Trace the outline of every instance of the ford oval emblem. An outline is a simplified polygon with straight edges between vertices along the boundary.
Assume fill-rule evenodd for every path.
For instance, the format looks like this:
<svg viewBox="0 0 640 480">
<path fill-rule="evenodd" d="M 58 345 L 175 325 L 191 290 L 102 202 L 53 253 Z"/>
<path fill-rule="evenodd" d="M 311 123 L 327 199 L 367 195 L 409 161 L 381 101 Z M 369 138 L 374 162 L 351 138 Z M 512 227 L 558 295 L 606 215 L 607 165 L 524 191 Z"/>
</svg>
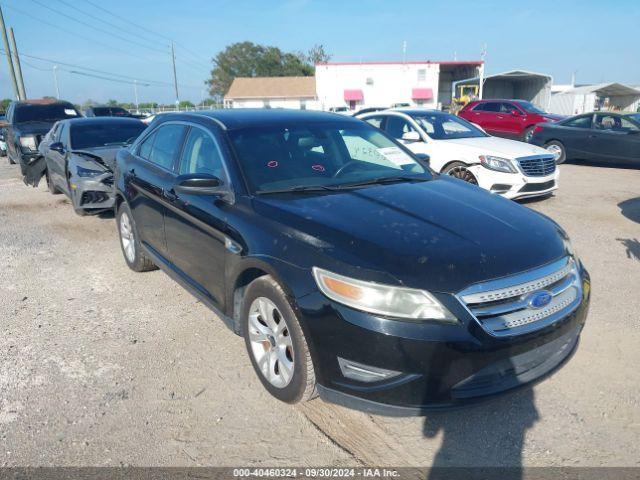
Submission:
<svg viewBox="0 0 640 480">
<path fill-rule="evenodd" d="M 543 290 L 536 292 L 532 293 L 528 298 L 528 303 L 529 307 L 536 309 L 542 308 L 548 305 L 551 301 L 553 297 L 549 291 Z"/>
</svg>

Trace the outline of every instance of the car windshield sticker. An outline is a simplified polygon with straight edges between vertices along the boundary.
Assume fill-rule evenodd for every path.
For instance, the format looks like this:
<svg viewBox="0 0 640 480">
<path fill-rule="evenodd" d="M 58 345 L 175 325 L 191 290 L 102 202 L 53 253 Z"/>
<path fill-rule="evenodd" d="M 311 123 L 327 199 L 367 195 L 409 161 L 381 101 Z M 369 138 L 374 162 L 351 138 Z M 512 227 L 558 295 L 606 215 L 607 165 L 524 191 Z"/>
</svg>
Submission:
<svg viewBox="0 0 640 480">
<path fill-rule="evenodd" d="M 279 166 L 278 162 L 274 160 L 267 162 L 267 166 L 270 168 L 274 168 Z"/>
<path fill-rule="evenodd" d="M 314 171 L 323 172 L 325 171 L 325 167 L 323 165 L 319 165 L 319 164 L 317 165 L 313 165 L 312 168 Z"/>
<path fill-rule="evenodd" d="M 75 116 L 77 115 L 77 112 L 73 109 L 64 109 L 64 112 L 66 115 Z"/>
<path fill-rule="evenodd" d="M 387 147 L 385 148 L 378 148 L 377 152 L 383 156 L 389 161 L 394 164 L 398 166 L 412 164 L 415 162 L 407 154 L 397 147 Z"/>
</svg>

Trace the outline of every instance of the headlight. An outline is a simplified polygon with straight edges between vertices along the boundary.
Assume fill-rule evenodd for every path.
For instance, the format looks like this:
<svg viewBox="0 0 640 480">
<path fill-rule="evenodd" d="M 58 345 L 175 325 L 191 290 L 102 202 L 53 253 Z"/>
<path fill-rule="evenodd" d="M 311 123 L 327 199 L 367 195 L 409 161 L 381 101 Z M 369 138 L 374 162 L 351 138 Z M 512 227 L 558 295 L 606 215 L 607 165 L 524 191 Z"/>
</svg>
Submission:
<svg viewBox="0 0 640 480">
<path fill-rule="evenodd" d="M 106 172 L 102 171 L 90 169 L 87 169 L 79 166 L 78 165 L 76 171 L 78 176 L 83 177 L 92 177 L 100 175 Z"/>
<path fill-rule="evenodd" d="M 379 315 L 415 320 L 422 319 L 429 319 L 452 323 L 458 322 L 455 316 L 433 296 L 427 291 L 415 289 L 385 285 L 353 279 L 315 267 L 312 273 L 321 292 L 332 300 L 359 310 Z"/>
<path fill-rule="evenodd" d="M 511 160 L 499 157 L 488 155 L 480 155 L 479 158 L 483 166 L 489 169 L 502 172 L 509 173 L 517 173 L 517 171 L 513 165 Z"/>
<path fill-rule="evenodd" d="M 37 151 L 37 149 L 36 140 L 34 136 L 23 136 L 19 138 L 20 146 L 30 151 Z"/>
</svg>

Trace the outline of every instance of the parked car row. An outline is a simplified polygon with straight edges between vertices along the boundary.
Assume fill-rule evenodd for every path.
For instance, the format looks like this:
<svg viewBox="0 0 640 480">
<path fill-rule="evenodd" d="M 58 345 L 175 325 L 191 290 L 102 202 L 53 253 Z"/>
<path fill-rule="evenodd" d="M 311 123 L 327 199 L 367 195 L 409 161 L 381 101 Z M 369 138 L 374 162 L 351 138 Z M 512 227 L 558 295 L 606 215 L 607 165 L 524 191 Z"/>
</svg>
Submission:
<svg viewBox="0 0 640 480">
<path fill-rule="evenodd" d="M 481 157 L 468 171 L 481 168 L 509 176 L 499 168 L 517 168 L 523 177 L 522 157 L 549 152 L 518 142 L 519 152 L 509 141 L 495 139 L 463 119 L 436 112 L 403 110 L 368 113 L 364 120 L 325 112 L 240 109 L 158 115 L 147 127 L 132 119 L 67 119 L 57 122 L 38 147 L 45 163 L 30 162 L 32 185 L 44 174 L 53 194 L 57 189 L 71 196 L 75 210 L 97 207 L 81 199 L 99 186 L 108 198 L 100 207 L 113 205 L 124 261 L 135 272 L 160 268 L 221 317 L 230 329 L 243 336 L 250 361 L 265 388 L 279 400 L 295 404 L 318 395 L 326 400 L 369 411 L 398 414 L 421 413 L 430 409 L 462 405 L 513 389 L 544 377 L 564 363 L 575 349 L 587 315 L 590 295 L 590 278 L 561 227 L 543 215 L 449 175 L 440 175 L 429 167 L 417 144 L 443 166 L 449 151 L 466 151 L 466 159 Z M 549 178 L 557 179 L 555 164 Z"/>
</svg>

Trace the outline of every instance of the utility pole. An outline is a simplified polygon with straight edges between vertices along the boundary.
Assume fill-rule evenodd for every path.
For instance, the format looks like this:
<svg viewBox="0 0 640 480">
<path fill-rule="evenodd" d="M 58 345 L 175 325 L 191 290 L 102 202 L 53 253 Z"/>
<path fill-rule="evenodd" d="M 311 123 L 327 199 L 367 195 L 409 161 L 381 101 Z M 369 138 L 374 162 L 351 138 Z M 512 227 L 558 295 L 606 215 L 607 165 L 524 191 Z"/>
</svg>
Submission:
<svg viewBox="0 0 640 480">
<path fill-rule="evenodd" d="M 487 52 L 487 46 L 485 42 L 481 54 L 481 60 L 482 62 L 480 66 L 479 77 L 479 84 L 478 99 L 483 99 L 484 77 L 485 64 L 485 60 Z"/>
<path fill-rule="evenodd" d="M 137 87 L 137 80 L 134 80 L 134 92 L 135 98 L 136 112 L 138 115 L 139 111 L 138 92 Z"/>
<path fill-rule="evenodd" d="M 56 98 L 59 99 L 60 97 L 59 88 L 57 74 L 57 69 L 58 69 L 57 65 L 54 65 L 53 68 L 54 86 L 55 84 Z"/>
<path fill-rule="evenodd" d="M 23 73 L 22 75 L 21 65 L 13 28 L 11 26 L 10 31 L 10 39 L 14 57 L 15 57 L 15 71 L 17 78 L 17 84 L 20 100 L 27 100 L 26 91 L 24 86 Z"/>
<path fill-rule="evenodd" d="M 171 46 L 171 53 L 173 69 L 173 73 L 174 85 L 176 100 L 175 99 L 176 107 L 177 108 L 179 108 L 179 94 L 178 90 L 177 77 L 175 60 L 175 53 L 174 44 L 172 41 Z"/>
<path fill-rule="evenodd" d="M 8 67 L 13 89 L 14 93 L 14 98 L 19 100 L 20 96 L 17 84 L 11 53 L 9 46 L 4 18 L 1 7 L 0 9 L 0 25 L 2 32 L 4 47 L 8 64 Z"/>
</svg>

